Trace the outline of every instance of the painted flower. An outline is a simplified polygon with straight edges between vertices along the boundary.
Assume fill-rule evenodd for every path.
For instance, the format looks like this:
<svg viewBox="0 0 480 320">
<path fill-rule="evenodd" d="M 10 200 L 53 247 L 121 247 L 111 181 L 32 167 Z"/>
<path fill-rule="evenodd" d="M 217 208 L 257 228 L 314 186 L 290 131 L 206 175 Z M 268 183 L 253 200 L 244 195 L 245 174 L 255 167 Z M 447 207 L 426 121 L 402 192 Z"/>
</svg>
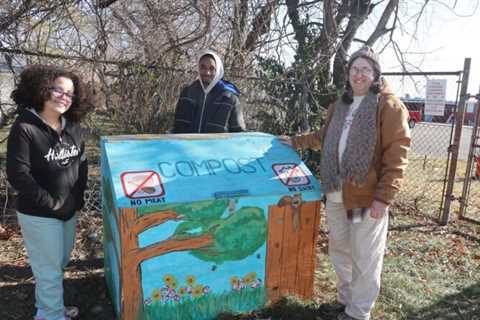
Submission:
<svg viewBox="0 0 480 320">
<path fill-rule="evenodd" d="M 178 291 L 178 293 L 180 296 L 184 296 L 188 294 L 188 288 L 186 287 L 180 287 Z"/>
<path fill-rule="evenodd" d="M 171 284 L 167 284 L 168 287 L 175 290 L 178 286 L 179 284 L 177 280 L 178 279 L 174 279 L 169 283 Z"/>
<path fill-rule="evenodd" d="M 236 276 L 232 276 L 230 279 L 230 284 L 231 282 L 232 287 L 235 287 L 239 285 L 240 281 L 240 279 Z"/>
<path fill-rule="evenodd" d="M 152 303 L 152 299 L 150 298 L 148 298 L 144 300 L 144 304 L 147 306 L 151 305 Z"/>
<path fill-rule="evenodd" d="M 196 298 L 202 296 L 203 294 L 203 287 L 204 289 L 203 285 L 198 285 L 194 287 L 192 291 L 192 297 Z"/>
<path fill-rule="evenodd" d="M 204 286 L 203 289 L 203 294 L 206 295 L 208 294 L 210 290 L 209 286 Z"/>
<path fill-rule="evenodd" d="M 260 286 L 262 282 L 262 280 L 258 278 L 259 279 L 257 279 L 250 284 L 251 288 L 255 288 L 260 287 Z"/>
<path fill-rule="evenodd" d="M 166 296 L 168 293 L 170 289 L 169 288 L 165 286 L 166 287 L 162 287 L 161 290 L 161 294 L 162 296 Z"/>
<path fill-rule="evenodd" d="M 174 276 L 170 274 L 166 274 L 163 278 L 164 283 L 168 286 L 170 286 L 171 283 L 175 281 L 177 281 L 175 277 L 176 276 Z"/>
<path fill-rule="evenodd" d="M 168 289 L 167 297 L 171 299 L 172 298 L 176 295 L 176 293 L 175 289 L 171 288 Z"/>
<path fill-rule="evenodd" d="M 160 290 L 159 289 L 155 289 L 152 291 L 151 298 L 153 301 L 157 301 L 160 300 L 162 295 Z"/>
<path fill-rule="evenodd" d="M 248 273 L 243 279 L 243 281 L 246 285 L 250 285 L 253 281 L 254 282 L 257 277 L 257 276 L 256 272 L 252 272 Z"/>
<path fill-rule="evenodd" d="M 195 284 L 196 280 L 195 276 L 191 275 L 188 275 L 186 278 L 186 282 L 188 286 L 193 286 Z"/>
</svg>

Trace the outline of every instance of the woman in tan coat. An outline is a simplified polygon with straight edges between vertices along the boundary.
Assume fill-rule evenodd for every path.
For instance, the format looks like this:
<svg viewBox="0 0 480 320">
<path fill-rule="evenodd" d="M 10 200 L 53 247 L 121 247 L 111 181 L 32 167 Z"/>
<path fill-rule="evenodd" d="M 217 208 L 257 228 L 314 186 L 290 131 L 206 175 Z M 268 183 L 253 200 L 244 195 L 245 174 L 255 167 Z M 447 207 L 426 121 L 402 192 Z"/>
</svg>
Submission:
<svg viewBox="0 0 480 320">
<path fill-rule="evenodd" d="M 380 289 L 380 280 L 388 228 L 388 209 L 401 185 L 407 163 L 407 154 L 410 144 L 410 134 L 408 124 L 408 111 L 399 99 L 392 94 L 381 75 L 381 69 L 376 55 L 369 47 L 364 47 L 352 55 L 347 66 L 348 76 L 344 94 L 329 108 L 326 124 L 322 130 L 305 135 L 279 138 L 296 149 L 304 149 L 309 148 L 322 150 L 320 179 L 323 191 L 326 195 L 326 213 L 329 232 L 329 254 L 337 275 L 337 300 L 345 309 L 336 319 L 347 320 L 368 320 Z"/>
</svg>

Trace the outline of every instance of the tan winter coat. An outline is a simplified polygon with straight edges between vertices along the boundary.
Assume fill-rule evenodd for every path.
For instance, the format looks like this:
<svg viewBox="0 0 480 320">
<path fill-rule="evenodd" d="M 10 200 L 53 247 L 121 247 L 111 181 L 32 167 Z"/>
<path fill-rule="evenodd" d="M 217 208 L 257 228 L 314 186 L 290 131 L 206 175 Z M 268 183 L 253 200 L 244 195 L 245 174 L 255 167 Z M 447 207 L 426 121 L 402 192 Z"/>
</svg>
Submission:
<svg viewBox="0 0 480 320">
<path fill-rule="evenodd" d="M 407 163 L 407 153 L 409 149 L 411 140 L 410 131 L 408 125 L 408 111 L 404 105 L 390 90 L 386 84 L 380 94 L 379 105 L 377 113 L 377 141 L 374 158 L 369 170 L 366 181 L 363 185 L 358 186 L 348 182 L 343 182 L 343 202 L 346 209 L 361 208 L 366 208 L 370 207 L 374 199 L 390 205 L 402 184 Z M 333 114 L 334 104 L 329 107 L 325 126 L 320 130 L 308 134 L 296 136 L 292 138 L 293 148 L 302 149 L 310 148 L 316 150 L 321 150 L 323 139 Z"/>
</svg>

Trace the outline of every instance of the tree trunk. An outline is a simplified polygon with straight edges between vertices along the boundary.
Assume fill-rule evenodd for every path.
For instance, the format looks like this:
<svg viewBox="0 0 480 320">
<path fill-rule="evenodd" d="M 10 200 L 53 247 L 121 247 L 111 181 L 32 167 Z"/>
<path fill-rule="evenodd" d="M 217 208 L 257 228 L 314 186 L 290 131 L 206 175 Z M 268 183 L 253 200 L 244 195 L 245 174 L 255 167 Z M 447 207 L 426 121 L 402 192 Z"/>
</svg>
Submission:
<svg viewBox="0 0 480 320">
<path fill-rule="evenodd" d="M 212 235 L 206 234 L 199 236 L 186 239 L 168 239 L 144 248 L 138 248 L 138 235 L 146 229 L 163 223 L 170 220 L 179 220 L 181 216 L 172 211 L 154 213 L 138 218 L 135 208 L 121 209 L 119 225 L 121 240 L 121 256 L 120 281 L 121 285 L 120 289 L 121 299 L 121 319 L 133 320 L 141 318 L 143 302 L 143 295 L 141 285 L 140 265 L 142 261 L 171 252 L 185 251 L 189 250 L 202 248 L 211 245 L 213 241 Z"/>
</svg>

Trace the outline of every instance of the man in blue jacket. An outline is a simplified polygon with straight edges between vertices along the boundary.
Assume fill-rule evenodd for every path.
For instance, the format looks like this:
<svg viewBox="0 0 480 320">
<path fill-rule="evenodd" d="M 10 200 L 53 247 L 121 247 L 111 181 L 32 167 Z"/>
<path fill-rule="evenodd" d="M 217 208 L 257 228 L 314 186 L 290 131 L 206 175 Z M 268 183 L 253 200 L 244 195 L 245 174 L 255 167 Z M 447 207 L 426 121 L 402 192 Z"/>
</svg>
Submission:
<svg viewBox="0 0 480 320">
<path fill-rule="evenodd" d="M 206 50 L 199 55 L 198 66 L 199 78 L 190 85 L 183 89 L 176 107 L 173 133 L 213 133 L 236 132 L 245 131 L 245 124 L 239 100 L 240 91 L 230 82 L 223 80 L 224 71 L 222 61 L 214 51 Z"/>
</svg>

